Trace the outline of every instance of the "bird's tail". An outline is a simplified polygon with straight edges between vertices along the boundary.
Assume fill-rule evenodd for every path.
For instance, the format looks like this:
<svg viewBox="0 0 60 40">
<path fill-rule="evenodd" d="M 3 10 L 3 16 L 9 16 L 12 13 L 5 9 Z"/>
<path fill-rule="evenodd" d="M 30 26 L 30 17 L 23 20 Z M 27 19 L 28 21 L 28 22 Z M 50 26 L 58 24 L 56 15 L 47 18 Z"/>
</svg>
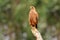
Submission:
<svg viewBox="0 0 60 40">
<path fill-rule="evenodd" d="M 37 29 L 37 25 L 36 23 L 36 27 Z"/>
</svg>

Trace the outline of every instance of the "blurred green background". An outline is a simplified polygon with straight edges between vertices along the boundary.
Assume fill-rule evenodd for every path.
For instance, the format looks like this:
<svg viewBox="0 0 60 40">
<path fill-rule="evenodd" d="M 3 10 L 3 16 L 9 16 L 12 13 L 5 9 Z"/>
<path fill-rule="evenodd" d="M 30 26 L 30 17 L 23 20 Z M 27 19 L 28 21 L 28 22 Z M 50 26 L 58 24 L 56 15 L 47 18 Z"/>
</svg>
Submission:
<svg viewBox="0 0 60 40">
<path fill-rule="evenodd" d="M 38 29 L 42 36 L 44 40 L 60 40 L 60 0 L 0 0 L 0 40 L 36 40 L 31 31 L 28 21 L 28 16 L 30 9 L 28 8 L 32 5 L 35 6 L 36 9 L 39 15 L 39 18 Z"/>
</svg>

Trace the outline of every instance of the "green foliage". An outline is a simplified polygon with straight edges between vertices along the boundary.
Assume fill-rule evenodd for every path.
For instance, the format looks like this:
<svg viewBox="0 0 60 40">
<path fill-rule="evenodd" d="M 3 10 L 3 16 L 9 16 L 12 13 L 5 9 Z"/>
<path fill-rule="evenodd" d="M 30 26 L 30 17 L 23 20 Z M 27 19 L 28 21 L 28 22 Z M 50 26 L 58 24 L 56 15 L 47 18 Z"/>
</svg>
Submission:
<svg viewBox="0 0 60 40">
<path fill-rule="evenodd" d="M 0 23 L 3 23 L 3 24 L 5 23 L 8 24 L 11 20 L 12 24 L 17 24 L 13 26 L 16 26 L 18 23 L 19 27 L 21 30 L 23 34 L 23 32 L 26 32 L 27 34 L 28 35 L 27 40 L 34 40 L 35 39 L 34 36 L 33 37 L 29 27 L 30 28 L 28 23 L 28 15 L 30 10 L 31 10 L 29 9 L 31 5 L 35 6 L 36 9 L 39 15 L 39 24 L 38 24 L 38 29 L 39 29 L 39 31 L 41 31 L 44 38 L 46 35 L 44 35 L 46 33 L 46 31 L 44 32 L 44 29 L 47 28 L 47 25 L 55 25 L 57 29 L 60 29 L 60 25 L 59 24 L 60 24 L 60 0 L 20 0 L 20 3 L 19 4 L 15 3 L 16 1 L 15 0 L 0 0 Z M 48 40 L 47 38 L 46 40 Z M 13 11 L 15 11 L 13 12 Z M 13 8 L 12 8 L 13 7 Z M 14 10 L 13 9 L 14 9 Z M 43 31 L 43 32 L 42 31 Z M 47 34 L 48 34 L 48 33 Z M 49 36 L 49 35 L 48 35 Z M 33 38 L 34 38 L 34 39 Z"/>
</svg>

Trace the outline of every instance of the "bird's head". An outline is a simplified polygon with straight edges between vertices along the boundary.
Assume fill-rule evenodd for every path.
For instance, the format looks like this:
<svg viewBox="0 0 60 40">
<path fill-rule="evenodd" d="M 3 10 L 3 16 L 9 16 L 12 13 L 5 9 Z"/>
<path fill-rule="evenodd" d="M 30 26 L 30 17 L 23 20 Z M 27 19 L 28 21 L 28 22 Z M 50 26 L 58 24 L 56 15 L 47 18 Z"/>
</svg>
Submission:
<svg viewBox="0 0 60 40">
<path fill-rule="evenodd" d="M 35 7 L 34 6 L 30 6 L 30 10 L 31 9 L 35 10 Z"/>
</svg>

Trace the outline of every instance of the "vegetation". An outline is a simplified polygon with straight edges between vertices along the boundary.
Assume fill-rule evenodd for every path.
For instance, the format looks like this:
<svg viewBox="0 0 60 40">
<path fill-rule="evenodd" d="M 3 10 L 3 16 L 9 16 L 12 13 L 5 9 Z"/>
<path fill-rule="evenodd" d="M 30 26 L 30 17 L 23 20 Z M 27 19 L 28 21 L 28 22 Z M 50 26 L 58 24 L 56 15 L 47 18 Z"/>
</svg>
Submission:
<svg viewBox="0 0 60 40">
<path fill-rule="evenodd" d="M 41 33 L 42 36 L 44 40 L 60 40 L 60 0 L 0 0 L 0 33 L 1 37 L 0 35 L 0 40 L 8 40 L 6 39 L 15 40 L 35 40 L 35 38 L 31 32 L 31 31 L 28 21 L 28 17 L 29 11 L 30 9 L 28 8 L 32 5 L 35 6 L 37 11 L 39 14 L 39 18 L 38 29 Z"/>
</svg>

